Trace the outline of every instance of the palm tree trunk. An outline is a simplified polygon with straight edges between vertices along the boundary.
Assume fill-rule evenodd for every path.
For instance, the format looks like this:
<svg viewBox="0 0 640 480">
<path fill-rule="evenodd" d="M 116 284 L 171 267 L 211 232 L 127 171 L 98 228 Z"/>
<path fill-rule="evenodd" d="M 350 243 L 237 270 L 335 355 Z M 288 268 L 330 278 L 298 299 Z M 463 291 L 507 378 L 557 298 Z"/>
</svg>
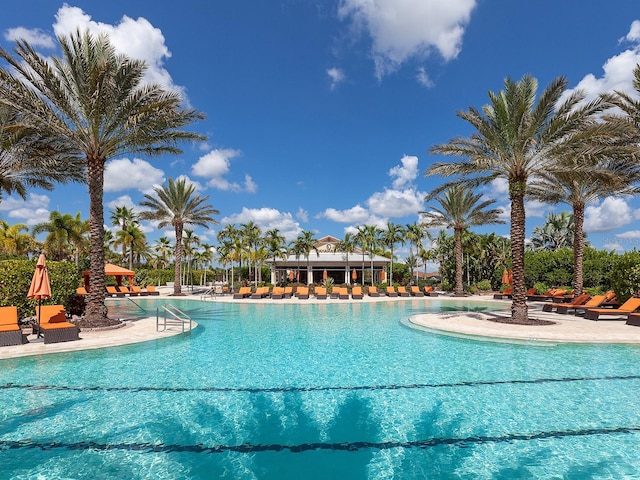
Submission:
<svg viewBox="0 0 640 480">
<path fill-rule="evenodd" d="M 528 319 L 528 307 L 526 301 L 526 292 L 524 278 L 524 251 L 525 229 L 524 186 L 524 182 L 513 185 L 510 184 L 511 210 L 511 222 L 510 229 L 512 256 L 513 288 L 511 309 L 512 313 L 512 321 L 520 323 L 525 323 Z M 513 190 L 519 190 L 515 194 Z"/>
<path fill-rule="evenodd" d="M 455 244 L 455 274 L 456 282 L 454 294 L 457 296 L 463 296 L 464 292 L 463 285 L 463 270 L 462 266 L 463 262 L 462 231 L 459 228 L 454 230 Z"/>
<path fill-rule="evenodd" d="M 175 251 L 175 261 L 174 284 L 174 295 L 182 295 L 181 288 L 182 252 L 182 242 L 183 226 L 180 224 L 176 224 L 175 227 L 176 240 Z"/>
<path fill-rule="evenodd" d="M 583 289 L 583 268 L 584 246 L 583 224 L 584 222 L 584 204 L 579 204 L 577 203 L 573 205 L 574 221 L 574 237 L 573 241 L 574 259 L 574 279 L 573 283 L 574 293 L 576 296 L 581 294 Z"/>
<path fill-rule="evenodd" d="M 89 209 L 90 233 L 90 291 L 88 295 L 85 316 L 90 324 L 107 324 L 106 308 L 104 304 L 105 294 L 104 229 L 103 191 L 104 185 L 104 166 L 102 160 L 95 158 L 88 158 L 88 185 L 90 201 Z"/>
</svg>

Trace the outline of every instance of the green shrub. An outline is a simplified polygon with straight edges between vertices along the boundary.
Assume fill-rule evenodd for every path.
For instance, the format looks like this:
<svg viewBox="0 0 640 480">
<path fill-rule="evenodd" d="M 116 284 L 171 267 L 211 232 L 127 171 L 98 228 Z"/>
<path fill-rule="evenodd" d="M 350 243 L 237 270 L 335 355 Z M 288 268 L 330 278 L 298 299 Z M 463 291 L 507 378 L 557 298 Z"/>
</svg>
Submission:
<svg viewBox="0 0 640 480">
<path fill-rule="evenodd" d="M 547 284 L 543 282 L 537 282 L 532 286 L 536 289 L 536 293 L 541 294 L 546 293 L 549 288 Z"/>
<path fill-rule="evenodd" d="M 10 260 L 0 261 L 0 306 L 6 306 L 15 305 L 18 309 L 19 318 L 22 318 L 35 315 L 37 301 L 26 298 L 36 266 L 36 259 L 33 260 Z M 68 308 L 71 297 L 80 283 L 80 272 L 74 263 L 47 261 L 47 268 L 50 279 L 52 298 L 42 301 L 42 304 L 53 305 L 61 304 Z"/>
<path fill-rule="evenodd" d="M 618 256 L 617 260 L 614 264 L 610 273 L 610 277 L 611 289 L 615 292 L 617 301 L 622 303 L 631 297 L 637 294 L 640 289 L 640 252 L 634 250 Z"/>
<path fill-rule="evenodd" d="M 492 289 L 491 281 L 486 279 L 478 282 L 477 282 L 476 286 L 478 290 L 485 291 L 491 291 Z"/>
</svg>

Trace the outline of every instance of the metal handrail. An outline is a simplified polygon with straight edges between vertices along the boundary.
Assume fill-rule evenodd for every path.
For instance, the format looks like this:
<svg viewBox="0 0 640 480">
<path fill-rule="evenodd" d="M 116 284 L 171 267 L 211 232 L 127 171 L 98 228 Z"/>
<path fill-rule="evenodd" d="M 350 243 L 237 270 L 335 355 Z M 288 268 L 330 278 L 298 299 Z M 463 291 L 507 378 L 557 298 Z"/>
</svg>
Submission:
<svg viewBox="0 0 640 480">
<path fill-rule="evenodd" d="M 144 312 L 146 313 L 146 309 L 144 308 L 132 299 L 130 298 L 132 297 L 126 297 L 126 298 Z"/>
<path fill-rule="evenodd" d="M 188 323 L 188 331 L 190 332 L 192 328 L 192 321 L 191 317 L 173 305 L 171 303 L 167 305 L 162 305 L 157 308 L 156 327 L 157 331 L 159 331 L 161 317 L 160 316 L 160 308 L 165 312 L 162 318 L 163 331 L 165 331 L 168 325 L 182 325 L 182 332 L 185 333 L 185 327 Z M 172 318 L 167 319 L 167 313 Z"/>
</svg>

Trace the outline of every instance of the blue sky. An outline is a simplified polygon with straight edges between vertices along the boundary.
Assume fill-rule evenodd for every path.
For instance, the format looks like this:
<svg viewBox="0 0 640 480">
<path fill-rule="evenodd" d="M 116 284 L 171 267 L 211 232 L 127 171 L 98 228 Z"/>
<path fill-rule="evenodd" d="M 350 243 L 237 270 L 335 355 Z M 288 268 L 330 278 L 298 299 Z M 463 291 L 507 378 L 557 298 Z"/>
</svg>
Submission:
<svg viewBox="0 0 640 480">
<path fill-rule="evenodd" d="M 611 88 L 631 92 L 632 69 L 640 60 L 640 9 L 637 0 L 368 0 L 193 1 L 179 2 L 160 0 L 58 3 L 46 0 L 7 3 L 0 18 L 0 44 L 11 50 L 17 37 L 27 38 L 43 55 L 57 54 L 55 36 L 86 28 L 96 32 L 108 32 L 117 50 L 149 62 L 148 79 L 182 92 L 188 105 L 205 113 L 207 118 L 193 126 L 193 130 L 208 136 L 208 143 L 183 145 L 184 154 L 157 158 L 118 158 L 108 162 L 105 180 L 105 219 L 116 205 L 136 206 L 144 194 L 170 177 L 187 176 L 220 212 L 220 224 L 255 222 L 264 229 L 279 228 L 290 241 L 302 230 L 341 238 L 358 224 L 411 224 L 419 219 L 417 212 L 427 208 L 423 196 L 443 180 L 424 176 L 425 169 L 440 158 L 428 154 L 431 146 L 471 132 L 467 124 L 455 116 L 457 111 L 488 103 L 487 92 L 501 90 L 505 76 L 517 79 L 529 73 L 538 79 L 542 90 L 557 76 L 566 75 L 571 88 L 584 88 L 591 96 Z M 634 249 L 640 236 L 640 202 L 634 198 L 607 198 L 587 207 L 585 225 L 589 239 L 597 248 Z M 51 210 L 88 217 L 88 195 L 85 185 L 60 185 L 52 192 L 32 191 L 25 202 L 14 196 L 0 201 L 0 219 L 31 225 L 47 219 Z M 527 233 L 543 221 L 546 212 L 568 210 L 565 206 L 527 203 Z M 483 191 L 508 215 L 508 200 L 503 181 Z M 195 230 L 202 240 L 213 244 L 218 227 Z M 150 242 L 168 233 L 143 224 Z M 508 235 L 508 224 L 474 230 Z"/>
</svg>

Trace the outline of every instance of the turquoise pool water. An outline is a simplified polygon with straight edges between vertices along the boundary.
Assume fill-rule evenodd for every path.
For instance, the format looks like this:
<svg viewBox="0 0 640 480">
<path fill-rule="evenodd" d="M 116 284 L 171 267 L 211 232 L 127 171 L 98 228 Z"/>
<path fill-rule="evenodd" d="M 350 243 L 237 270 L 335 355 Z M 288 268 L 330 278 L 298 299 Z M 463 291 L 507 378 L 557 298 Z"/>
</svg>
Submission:
<svg viewBox="0 0 640 480">
<path fill-rule="evenodd" d="M 433 299 L 404 302 L 282 305 L 173 302 L 201 324 L 192 335 L 115 348 L 0 361 L 0 479 L 57 479 L 80 478 L 113 479 L 423 479 L 532 478 L 602 479 L 640 478 L 640 347 L 572 345 L 541 347 L 480 342 L 435 335 L 407 328 L 399 322 L 418 312 L 461 308 Z M 140 300 L 151 312 L 155 301 Z"/>
</svg>

